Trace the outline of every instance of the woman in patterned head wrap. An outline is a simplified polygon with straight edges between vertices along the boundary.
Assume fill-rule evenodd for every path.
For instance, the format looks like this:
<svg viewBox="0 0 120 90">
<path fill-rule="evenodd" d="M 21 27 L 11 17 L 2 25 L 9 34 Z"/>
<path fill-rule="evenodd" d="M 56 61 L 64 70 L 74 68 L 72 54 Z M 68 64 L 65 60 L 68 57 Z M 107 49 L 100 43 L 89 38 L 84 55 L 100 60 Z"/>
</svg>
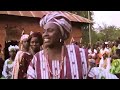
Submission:
<svg viewBox="0 0 120 90">
<path fill-rule="evenodd" d="M 21 36 L 20 41 L 20 49 L 17 53 L 15 59 L 13 68 L 13 72 L 12 75 L 13 73 L 12 78 L 15 79 L 25 79 L 26 78 L 26 74 L 27 72 L 28 66 L 33 56 L 32 55 L 29 51 L 30 43 L 28 43 L 28 41 L 29 35 L 27 34 L 25 34 Z"/>
<path fill-rule="evenodd" d="M 30 64 L 27 72 L 28 78 L 29 79 L 81 79 L 86 78 L 87 71 L 86 58 L 86 54 L 84 49 L 77 47 L 79 46 L 73 45 L 64 45 L 64 41 L 69 38 L 72 28 L 71 23 L 68 18 L 67 18 L 63 15 L 57 12 L 53 12 L 53 13 L 48 14 L 41 19 L 40 22 L 40 26 L 44 29 L 42 37 L 43 37 L 43 50 L 39 52 L 35 55 L 34 56 Z"/>
</svg>

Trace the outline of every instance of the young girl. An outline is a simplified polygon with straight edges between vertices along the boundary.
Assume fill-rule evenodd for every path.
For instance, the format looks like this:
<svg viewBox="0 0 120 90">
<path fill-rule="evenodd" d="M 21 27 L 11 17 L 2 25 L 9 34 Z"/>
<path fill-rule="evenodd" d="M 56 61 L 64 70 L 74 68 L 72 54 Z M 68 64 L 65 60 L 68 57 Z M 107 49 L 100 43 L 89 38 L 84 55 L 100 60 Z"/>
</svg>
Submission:
<svg viewBox="0 0 120 90">
<path fill-rule="evenodd" d="M 11 44 L 8 49 L 10 57 L 11 58 L 9 58 L 5 61 L 2 74 L 3 76 L 3 78 L 7 79 L 11 79 L 12 77 L 13 64 L 15 57 L 16 53 L 16 49 L 15 46 L 11 46 Z"/>
<path fill-rule="evenodd" d="M 30 51 L 32 55 L 34 55 L 41 50 L 41 45 L 42 47 L 43 41 L 42 36 L 40 32 L 33 32 L 30 36 L 28 40 L 28 43 L 30 43 Z"/>
</svg>

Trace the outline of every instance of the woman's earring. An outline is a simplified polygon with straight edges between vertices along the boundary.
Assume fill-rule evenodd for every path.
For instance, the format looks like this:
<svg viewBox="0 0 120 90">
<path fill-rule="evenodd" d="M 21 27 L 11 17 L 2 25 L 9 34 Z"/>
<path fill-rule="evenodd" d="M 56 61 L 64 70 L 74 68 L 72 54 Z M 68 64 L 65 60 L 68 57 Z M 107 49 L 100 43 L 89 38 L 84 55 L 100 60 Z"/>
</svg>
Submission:
<svg viewBox="0 0 120 90">
<path fill-rule="evenodd" d="M 60 39 L 60 42 L 62 42 L 62 39 Z"/>
</svg>

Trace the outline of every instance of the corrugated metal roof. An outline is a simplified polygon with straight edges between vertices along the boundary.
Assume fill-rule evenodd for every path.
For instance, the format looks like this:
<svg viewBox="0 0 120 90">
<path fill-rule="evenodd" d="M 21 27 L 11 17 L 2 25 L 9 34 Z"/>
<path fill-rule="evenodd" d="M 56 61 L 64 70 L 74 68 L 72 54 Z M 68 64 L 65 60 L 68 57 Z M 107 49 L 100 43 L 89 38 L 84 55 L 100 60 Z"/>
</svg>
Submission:
<svg viewBox="0 0 120 90">
<path fill-rule="evenodd" d="M 55 11 L 0 11 L 0 14 L 4 14 L 13 15 L 21 16 L 34 17 L 40 18 L 49 13 L 53 12 Z M 61 11 L 56 11 L 62 14 L 67 17 L 70 21 L 76 22 L 87 23 L 94 23 L 92 21 L 88 19 L 75 14 L 69 12 Z"/>
</svg>

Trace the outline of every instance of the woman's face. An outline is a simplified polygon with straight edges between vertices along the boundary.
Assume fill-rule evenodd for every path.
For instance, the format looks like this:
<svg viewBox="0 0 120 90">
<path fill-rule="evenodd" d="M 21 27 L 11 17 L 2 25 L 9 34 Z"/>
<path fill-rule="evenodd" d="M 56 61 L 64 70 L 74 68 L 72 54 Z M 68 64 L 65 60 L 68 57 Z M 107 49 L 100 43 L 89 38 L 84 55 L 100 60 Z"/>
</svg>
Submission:
<svg viewBox="0 0 120 90">
<path fill-rule="evenodd" d="M 29 48 L 29 46 L 28 39 L 24 39 L 22 42 L 22 44 L 25 49 Z"/>
<path fill-rule="evenodd" d="M 56 24 L 52 23 L 47 23 L 44 27 L 44 31 L 42 37 L 43 37 L 43 41 L 45 48 L 47 46 L 48 47 L 52 46 L 52 47 L 58 44 L 59 42 L 60 44 L 61 33 L 58 26 Z"/>
<path fill-rule="evenodd" d="M 9 53 L 10 57 L 15 58 L 16 54 L 16 51 L 12 50 L 13 51 L 9 51 Z"/>
<path fill-rule="evenodd" d="M 30 42 L 30 46 L 33 51 L 41 50 L 40 49 L 40 42 L 38 38 L 36 37 L 32 37 Z"/>
</svg>

